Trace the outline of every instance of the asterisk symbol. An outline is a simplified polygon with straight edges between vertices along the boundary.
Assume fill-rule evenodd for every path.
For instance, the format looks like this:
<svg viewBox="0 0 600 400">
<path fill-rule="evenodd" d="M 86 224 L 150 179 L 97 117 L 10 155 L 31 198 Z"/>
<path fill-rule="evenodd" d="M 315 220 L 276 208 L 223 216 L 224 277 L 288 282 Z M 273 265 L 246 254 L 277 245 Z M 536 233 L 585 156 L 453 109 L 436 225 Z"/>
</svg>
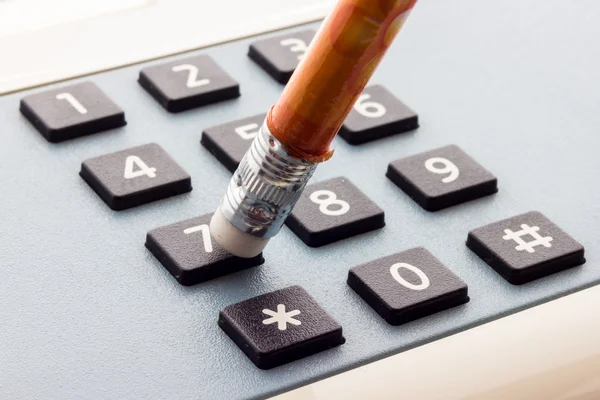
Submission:
<svg viewBox="0 0 600 400">
<path fill-rule="evenodd" d="M 287 329 L 287 324 L 297 325 L 301 325 L 301 321 L 300 321 L 291 317 L 298 316 L 301 312 L 299 310 L 295 310 L 287 312 L 284 304 L 278 304 L 276 312 L 271 310 L 267 309 L 262 310 L 262 312 L 271 317 L 263 320 L 263 325 L 269 325 L 277 322 L 278 326 L 278 329 L 282 331 Z"/>
</svg>

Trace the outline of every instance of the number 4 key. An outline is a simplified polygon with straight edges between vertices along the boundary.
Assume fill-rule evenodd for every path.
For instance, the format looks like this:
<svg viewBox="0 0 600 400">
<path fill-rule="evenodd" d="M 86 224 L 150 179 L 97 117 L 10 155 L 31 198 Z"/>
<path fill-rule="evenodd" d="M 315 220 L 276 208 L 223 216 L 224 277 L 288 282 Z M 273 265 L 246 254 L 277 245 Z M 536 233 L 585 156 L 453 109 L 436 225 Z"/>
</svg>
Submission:
<svg viewBox="0 0 600 400">
<path fill-rule="evenodd" d="M 145 145 L 109 154 L 86 160 L 82 164 L 80 175 L 112 210 L 122 210 L 153 201 L 191 191 L 192 189 L 190 176 L 157 144 Z"/>
</svg>

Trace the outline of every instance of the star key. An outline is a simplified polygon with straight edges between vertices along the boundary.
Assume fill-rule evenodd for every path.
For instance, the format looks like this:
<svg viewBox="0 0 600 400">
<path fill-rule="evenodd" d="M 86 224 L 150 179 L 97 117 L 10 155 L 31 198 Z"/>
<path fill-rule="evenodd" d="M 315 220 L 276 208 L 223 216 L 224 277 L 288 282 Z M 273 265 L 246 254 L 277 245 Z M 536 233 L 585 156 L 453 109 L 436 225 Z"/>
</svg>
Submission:
<svg viewBox="0 0 600 400">
<path fill-rule="evenodd" d="M 269 369 L 331 348 L 343 344 L 345 340 L 342 335 L 342 327 L 322 309 L 306 291 L 298 286 L 293 286 L 255 297 L 226 307 L 220 312 L 218 324 L 258 368 Z"/>
<path fill-rule="evenodd" d="M 279 330 L 287 330 L 287 323 L 294 325 L 301 325 L 301 321 L 292 318 L 300 314 L 300 310 L 294 310 L 286 313 L 286 308 L 284 304 L 278 304 L 276 312 L 265 308 L 262 312 L 271 317 L 263 320 L 263 324 L 268 325 L 275 323 L 277 324 Z"/>
</svg>

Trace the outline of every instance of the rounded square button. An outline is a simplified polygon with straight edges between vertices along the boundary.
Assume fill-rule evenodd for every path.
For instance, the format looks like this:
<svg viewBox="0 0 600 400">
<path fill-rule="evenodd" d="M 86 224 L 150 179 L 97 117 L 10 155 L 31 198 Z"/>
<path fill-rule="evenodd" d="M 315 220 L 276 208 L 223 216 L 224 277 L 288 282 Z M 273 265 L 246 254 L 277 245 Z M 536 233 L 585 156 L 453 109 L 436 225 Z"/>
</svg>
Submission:
<svg viewBox="0 0 600 400">
<path fill-rule="evenodd" d="M 312 247 L 318 247 L 370 231 L 385 227 L 384 212 L 347 179 L 342 177 L 332 179 L 307 186 L 285 223 L 303 242 Z"/>
<path fill-rule="evenodd" d="M 143 88 L 147 91 L 169 112 L 179 112 L 214 103 L 239 97 L 240 93 L 239 84 L 224 71 L 207 55 L 200 55 L 145 68 L 140 73 L 138 81 Z"/>
<path fill-rule="evenodd" d="M 249 48 L 248 56 L 260 66 L 277 81 L 283 84 L 287 83 L 306 52 L 315 34 L 314 30 L 305 30 L 277 36 L 257 41 L 251 44 Z"/>
<path fill-rule="evenodd" d="M 331 348 L 343 344 L 345 340 L 342 335 L 342 327 L 331 317 L 318 304 L 304 289 L 298 286 L 293 286 L 255 297 L 226 307 L 220 312 L 218 324 L 258 368 L 269 369 Z"/>
<path fill-rule="evenodd" d="M 54 143 L 123 126 L 126 124 L 124 112 L 93 82 L 88 81 L 26 96 L 20 101 L 20 111 L 48 141 Z"/>
<path fill-rule="evenodd" d="M 145 245 L 150 251 L 175 278 L 180 284 L 188 286 L 233 273 L 262 264 L 264 260 L 262 254 L 250 259 L 236 257 L 223 249 L 211 237 L 209 225 L 212 214 L 201 216 L 154 229 L 148 232 Z"/>
<path fill-rule="evenodd" d="M 347 117 L 338 134 L 350 144 L 361 144 L 389 136 L 413 130 L 419 127 L 418 115 L 398 99 L 381 85 L 375 85 L 365 88 Z"/>
<path fill-rule="evenodd" d="M 89 159 L 82 163 L 80 175 L 105 202 L 112 210 L 122 210 L 157 200 L 191 191 L 191 178 L 158 144 L 148 144 Z"/>
<path fill-rule="evenodd" d="M 443 147 L 394 161 L 389 164 L 386 176 L 427 211 L 435 211 L 489 195 L 497 192 L 497 178 L 480 165 L 456 145 Z"/>
<path fill-rule="evenodd" d="M 419 247 L 376 260 L 353 268 L 349 271 L 347 284 L 358 294 L 379 314 L 391 325 L 398 325 L 465 303 L 469 301 L 467 284 L 446 267 L 426 249 Z"/>
<path fill-rule="evenodd" d="M 265 113 L 253 116 L 221 125 L 205 129 L 202 133 L 201 144 L 207 149 L 232 173 L 236 170 L 244 155 L 251 145 L 265 119 Z"/>
<path fill-rule="evenodd" d="M 584 247 L 537 210 L 527 213 L 493 223 L 473 230 L 469 232 L 466 244 L 475 253 L 509 282 L 513 284 L 523 284 L 572 267 L 585 263 Z"/>
</svg>

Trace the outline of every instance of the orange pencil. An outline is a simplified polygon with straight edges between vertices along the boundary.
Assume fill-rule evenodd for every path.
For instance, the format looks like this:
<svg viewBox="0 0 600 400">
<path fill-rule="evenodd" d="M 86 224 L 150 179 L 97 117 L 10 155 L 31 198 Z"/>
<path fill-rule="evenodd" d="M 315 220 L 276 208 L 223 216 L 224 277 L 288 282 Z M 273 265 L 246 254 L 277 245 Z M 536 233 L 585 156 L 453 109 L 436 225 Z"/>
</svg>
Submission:
<svg viewBox="0 0 600 400">
<path fill-rule="evenodd" d="M 210 228 L 214 238 L 220 245 L 233 254 L 242 257 L 254 257 L 262 251 L 270 238 L 277 234 L 318 164 L 330 158 L 333 153 L 330 144 L 379 63 L 406 20 L 417 0 L 340 0 L 326 19 L 276 104 L 271 108 L 261 129 L 233 176 L 226 193 L 213 217 Z"/>
</svg>

